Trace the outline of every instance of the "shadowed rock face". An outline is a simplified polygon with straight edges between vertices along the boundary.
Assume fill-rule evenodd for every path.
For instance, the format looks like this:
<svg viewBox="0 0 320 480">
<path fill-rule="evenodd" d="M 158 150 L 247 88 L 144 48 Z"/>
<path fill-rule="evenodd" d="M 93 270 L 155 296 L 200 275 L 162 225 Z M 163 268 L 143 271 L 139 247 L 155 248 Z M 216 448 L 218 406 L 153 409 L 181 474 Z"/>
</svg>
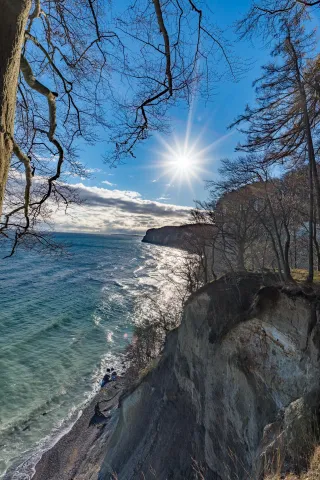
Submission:
<svg viewBox="0 0 320 480">
<path fill-rule="evenodd" d="M 319 404 L 319 336 L 318 301 L 316 297 L 308 298 L 299 291 L 294 292 L 270 286 L 270 280 L 256 274 L 226 276 L 204 287 L 191 297 L 186 305 L 181 326 L 169 335 L 163 356 L 156 369 L 147 376 L 134 391 L 124 397 L 118 410 L 118 421 L 107 447 L 108 453 L 99 475 L 100 480 L 109 480 L 112 472 L 117 473 L 119 480 L 139 479 L 176 480 L 200 479 L 200 470 L 206 480 L 255 480 L 261 477 L 263 468 L 272 470 L 275 453 L 281 453 L 282 469 L 292 469 L 303 452 L 310 451 L 311 424 Z"/>
</svg>

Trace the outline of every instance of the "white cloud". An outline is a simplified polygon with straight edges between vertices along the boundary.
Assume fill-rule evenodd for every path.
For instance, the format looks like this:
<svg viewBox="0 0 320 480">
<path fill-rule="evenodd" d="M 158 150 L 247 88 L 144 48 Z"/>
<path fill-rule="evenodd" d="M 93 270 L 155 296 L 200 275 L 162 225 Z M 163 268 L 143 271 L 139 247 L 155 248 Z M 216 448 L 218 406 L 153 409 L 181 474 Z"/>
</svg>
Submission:
<svg viewBox="0 0 320 480">
<path fill-rule="evenodd" d="M 51 199 L 48 204 L 48 209 L 52 211 L 51 220 L 56 231 L 67 231 L 101 233 L 137 233 L 142 234 L 149 228 L 167 225 L 177 225 L 185 223 L 188 219 L 191 207 L 181 206 L 162 202 L 158 200 L 154 201 L 142 198 L 138 191 L 113 189 L 102 187 L 85 185 L 81 182 L 75 184 L 60 183 L 60 188 L 67 187 L 68 191 L 75 192 L 81 204 L 70 204 L 66 215 L 63 206 L 58 209 Z M 10 172 L 10 182 L 13 182 L 15 189 L 19 186 L 23 187 L 23 181 L 24 176 L 22 172 L 15 170 Z M 35 176 L 33 181 L 37 188 L 46 184 L 46 178 Z M 165 195 L 160 199 L 168 201 L 169 195 Z M 23 194 L 23 188 L 21 188 L 21 194 Z"/>
<path fill-rule="evenodd" d="M 105 184 L 109 186 L 115 186 L 117 185 L 106 180 L 105 180 L 100 183 Z"/>
<path fill-rule="evenodd" d="M 159 201 L 168 201 L 170 198 L 170 196 L 165 194 L 156 199 Z"/>
<path fill-rule="evenodd" d="M 98 173 L 102 171 L 100 168 L 87 168 L 89 169 L 85 169 L 85 172 L 88 174 L 94 173 Z"/>
<path fill-rule="evenodd" d="M 65 215 L 63 210 L 60 210 L 54 214 L 53 219 L 56 231 L 85 231 L 95 233 L 143 233 L 149 228 L 167 225 L 178 225 L 186 222 L 191 207 L 180 206 L 143 199 L 139 192 L 131 191 L 126 191 L 115 189 L 111 190 L 103 187 L 89 187 L 81 183 L 76 184 L 71 186 L 75 189 L 81 201 L 81 205 L 75 205 L 70 208 L 70 215 Z"/>
</svg>

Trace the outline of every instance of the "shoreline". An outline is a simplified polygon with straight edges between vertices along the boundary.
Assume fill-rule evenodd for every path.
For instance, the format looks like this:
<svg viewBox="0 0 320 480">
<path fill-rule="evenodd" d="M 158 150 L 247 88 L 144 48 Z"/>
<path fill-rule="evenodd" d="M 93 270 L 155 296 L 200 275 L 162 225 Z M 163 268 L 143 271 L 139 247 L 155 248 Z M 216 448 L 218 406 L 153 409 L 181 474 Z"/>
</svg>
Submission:
<svg viewBox="0 0 320 480">
<path fill-rule="evenodd" d="M 106 455 L 105 444 L 115 422 L 115 413 L 117 409 L 120 397 L 127 385 L 126 373 L 116 381 L 109 384 L 94 395 L 86 406 L 82 409 L 82 413 L 69 430 L 63 435 L 58 440 L 54 445 L 43 453 L 39 460 L 34 467 L 34 471 L 29 478 L 31 480 L 78 480 L 96 480 L 102 463 Z M 11 474 L 9 473 L 3 478 L 6 480 L 17 478 L 17 468 Z M 88 461 L 87 455 L 90 451 L 90 460 Z M 99 403 L 100 412 L 96 409 Z"/>
</svg>

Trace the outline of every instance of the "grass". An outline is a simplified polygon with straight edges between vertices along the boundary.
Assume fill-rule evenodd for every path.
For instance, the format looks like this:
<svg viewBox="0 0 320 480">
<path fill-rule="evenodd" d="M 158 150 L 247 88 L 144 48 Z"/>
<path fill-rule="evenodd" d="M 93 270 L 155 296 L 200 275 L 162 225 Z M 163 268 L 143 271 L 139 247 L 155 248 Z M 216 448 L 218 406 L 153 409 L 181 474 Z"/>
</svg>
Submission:
<svg viewBox="0 0 320 480">
<path fill-rule="evenodd" d="M 281 474 L 269 475 L 266 477 L 264 477 L 264 480 L 320 480 L 320 447 L 318 446 L 315 450 L 311 460 L 309 470 L 299 476 L 290 473 L 285 476 Z M 205 480 L 205 472 L 192 457 L 192 467 L 196 475 L 197 480 Z M 116 473 L 113 473 L 111 477 L 114 480 L 118 480 L 118 477 Z M 145 478 L 144 474 L 141 471 L 141 479 L 144 480 Z"/>
<path fill-rule="evenodd" d="M 288 474 L 284 477 L 278 474 L 266 477 L 265 480 L 278 480 L 282 479 L 287 480 L 320 480 L 320 447 L 317 447 L 311 460 L 309 470 L 305 473 L 304 473 L 299 476 L 297 476 L 293 474 Z"/>
<path fill-rule="evenodd" d="M 305 269 L 292 269 L 291 272 L 293 279 L 298 282 L 303 282 L 307 279 L 308 271 Z M 315 269 L 314 276 L 314 283 L 318 284 L 319 282 L 320 284 L 320 271 L 316 271 Z"/>
</svg>

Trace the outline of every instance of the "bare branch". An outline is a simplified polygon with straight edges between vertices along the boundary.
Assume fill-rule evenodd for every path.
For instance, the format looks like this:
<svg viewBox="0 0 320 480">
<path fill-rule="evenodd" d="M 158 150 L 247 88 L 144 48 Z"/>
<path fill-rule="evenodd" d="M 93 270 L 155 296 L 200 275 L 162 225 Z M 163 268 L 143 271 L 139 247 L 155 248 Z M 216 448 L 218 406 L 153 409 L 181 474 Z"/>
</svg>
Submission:
<svg viewBox="0 0 320 480">
<path fill-rule="evenodd" d="M 49 110 L 49 136 L 51 140 L 54 135 L 56 128 L 56 97 L 59 95 L 55 92 L 53 92 L 44 85 L 37 80 L 35 78 L 29 63 L 28 62 L 25 57 L 21 56 L 21 64 L 20 68 L 26 81 L 30 87 L 42 95 L 44 95 L 47 99 Z"/>
<path fill-rule="evenodd" d="M 163 36 L 165 48 L 166 64 L 166 74 L 168 81 L 168 87 L 169 93 L 171 96 L 173 91 L 172 78 L 171 65 L 171 61 L 170 42 L 168 33 L 164 23 L 162 12 L 159 0 L 153 0 L 154 7 L 156 12 L 158 22 L 160 30 Z"/>
</svg>

